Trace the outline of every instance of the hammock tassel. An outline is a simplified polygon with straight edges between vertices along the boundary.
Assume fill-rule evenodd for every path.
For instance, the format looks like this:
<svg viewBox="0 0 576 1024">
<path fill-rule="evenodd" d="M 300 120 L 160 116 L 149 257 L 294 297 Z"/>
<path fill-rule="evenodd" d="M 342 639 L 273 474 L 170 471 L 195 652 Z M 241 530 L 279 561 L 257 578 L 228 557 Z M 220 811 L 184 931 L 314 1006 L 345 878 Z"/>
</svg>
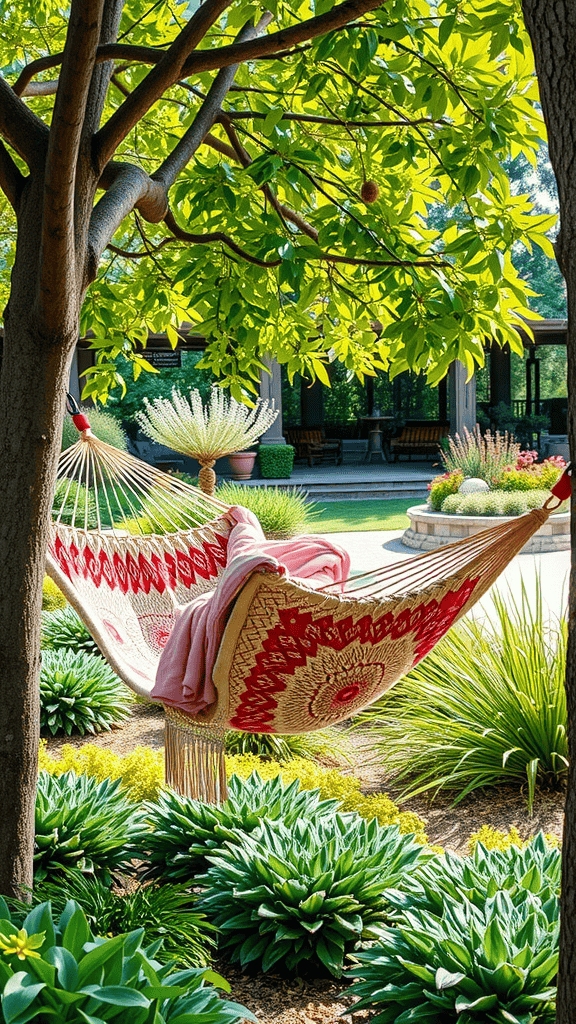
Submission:
<svg viewBox="0 0 576 1024">
<path fill-rule="evenodd" d="M 165 783 L 182 795 L 208 803 L 220 804 L 227 799 L 227 786 L 224 753 L 225 731 L 208 725 L 197 725 L 194 719 L 173 708 L 166 707 L 165 744 Z"/>
</svg>

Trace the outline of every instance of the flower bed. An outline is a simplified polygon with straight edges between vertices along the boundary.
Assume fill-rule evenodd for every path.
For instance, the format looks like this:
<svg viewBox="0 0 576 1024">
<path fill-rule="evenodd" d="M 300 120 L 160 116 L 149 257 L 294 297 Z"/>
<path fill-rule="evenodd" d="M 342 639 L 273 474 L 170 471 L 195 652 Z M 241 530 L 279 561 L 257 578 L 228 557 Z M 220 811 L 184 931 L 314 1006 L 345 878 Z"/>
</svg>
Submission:
<svg viewBox="0 0 576 1024">
<path fill-rule="evenodd" d="M 403 534 L 401 540 L 404 545 L 424 551 L 434 549 L 451 543 L 462 538 L 474 535 L 495 525 L 495 516 L 468 516 L 435 512 L 426 505 L 418 505 L 406 510 L 411 525 Z M 537 553 L 570 549 L 570 512 L 562 512 L 554 515 L 538 530 L 522 549 L 522 553 Z M 503 523 L 512 520 L 515 516 L 498 516 L 496 522 Z"/>
</svg>

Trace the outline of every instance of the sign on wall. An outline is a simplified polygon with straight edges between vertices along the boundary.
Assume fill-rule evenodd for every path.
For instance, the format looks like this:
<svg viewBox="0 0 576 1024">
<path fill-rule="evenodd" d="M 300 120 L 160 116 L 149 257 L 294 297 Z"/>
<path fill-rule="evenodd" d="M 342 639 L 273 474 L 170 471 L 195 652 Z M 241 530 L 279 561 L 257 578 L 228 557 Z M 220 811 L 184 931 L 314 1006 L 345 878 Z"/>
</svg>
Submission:
<svg viewBox="0 0 576 1024">
<path fill-rule="evenodd" d="M 181 352 L 173 350 L 150 350 L 146 349 L 143 354 L 149 363 L 156 369 L 181 367 Z"/>
</svg>

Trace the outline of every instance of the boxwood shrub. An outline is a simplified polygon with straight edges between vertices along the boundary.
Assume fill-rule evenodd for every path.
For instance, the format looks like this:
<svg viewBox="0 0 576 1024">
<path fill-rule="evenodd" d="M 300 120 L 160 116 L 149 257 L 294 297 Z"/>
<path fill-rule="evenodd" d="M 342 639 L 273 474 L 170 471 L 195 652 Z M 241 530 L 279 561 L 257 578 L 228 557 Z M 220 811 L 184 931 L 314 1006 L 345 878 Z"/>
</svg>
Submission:
<svg viewBox="0 0 576 1024">
<path fill-rule="evenodd" d="M 263 478 L 270 479 L 276 479 L 289 478 L 293 468 L 295 450 L 293 446 L 289 445 L 260 445 L 257 450 L 260 469 Z"/>
</svg>

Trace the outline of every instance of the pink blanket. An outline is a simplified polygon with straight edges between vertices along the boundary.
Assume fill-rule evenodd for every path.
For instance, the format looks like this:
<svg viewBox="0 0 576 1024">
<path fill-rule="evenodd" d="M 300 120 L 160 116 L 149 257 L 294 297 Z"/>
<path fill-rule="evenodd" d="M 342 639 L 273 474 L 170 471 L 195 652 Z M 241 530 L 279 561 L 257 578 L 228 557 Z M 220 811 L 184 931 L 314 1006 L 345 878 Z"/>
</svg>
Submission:
<svg viewBox="0 0 576 1024">
<path fill-rule="evenodd" d="M 175 625 L 160 658 L 154 687 L 151 695 L 163 703 L 191 714 L 197 714 L 216 700 L 216 691 L 212 681 L 212 672 L 229 612 L 235 597 L 254 571 L 265 571 L 305 580 L 308 586 L 321 586 L 333 583 L 344 583 L 349 574 L 350 558 L 344 550 L 321 537 L 303 536 L 287 541 L 267 541 L 255 516 L 247 509 L 235 505 L 228 513 L 234 524 L 229 537 L 227 551 L 227 564 L 214 590 L 201 595 L 188 604 L 177 609 Z"/>
</svg>

